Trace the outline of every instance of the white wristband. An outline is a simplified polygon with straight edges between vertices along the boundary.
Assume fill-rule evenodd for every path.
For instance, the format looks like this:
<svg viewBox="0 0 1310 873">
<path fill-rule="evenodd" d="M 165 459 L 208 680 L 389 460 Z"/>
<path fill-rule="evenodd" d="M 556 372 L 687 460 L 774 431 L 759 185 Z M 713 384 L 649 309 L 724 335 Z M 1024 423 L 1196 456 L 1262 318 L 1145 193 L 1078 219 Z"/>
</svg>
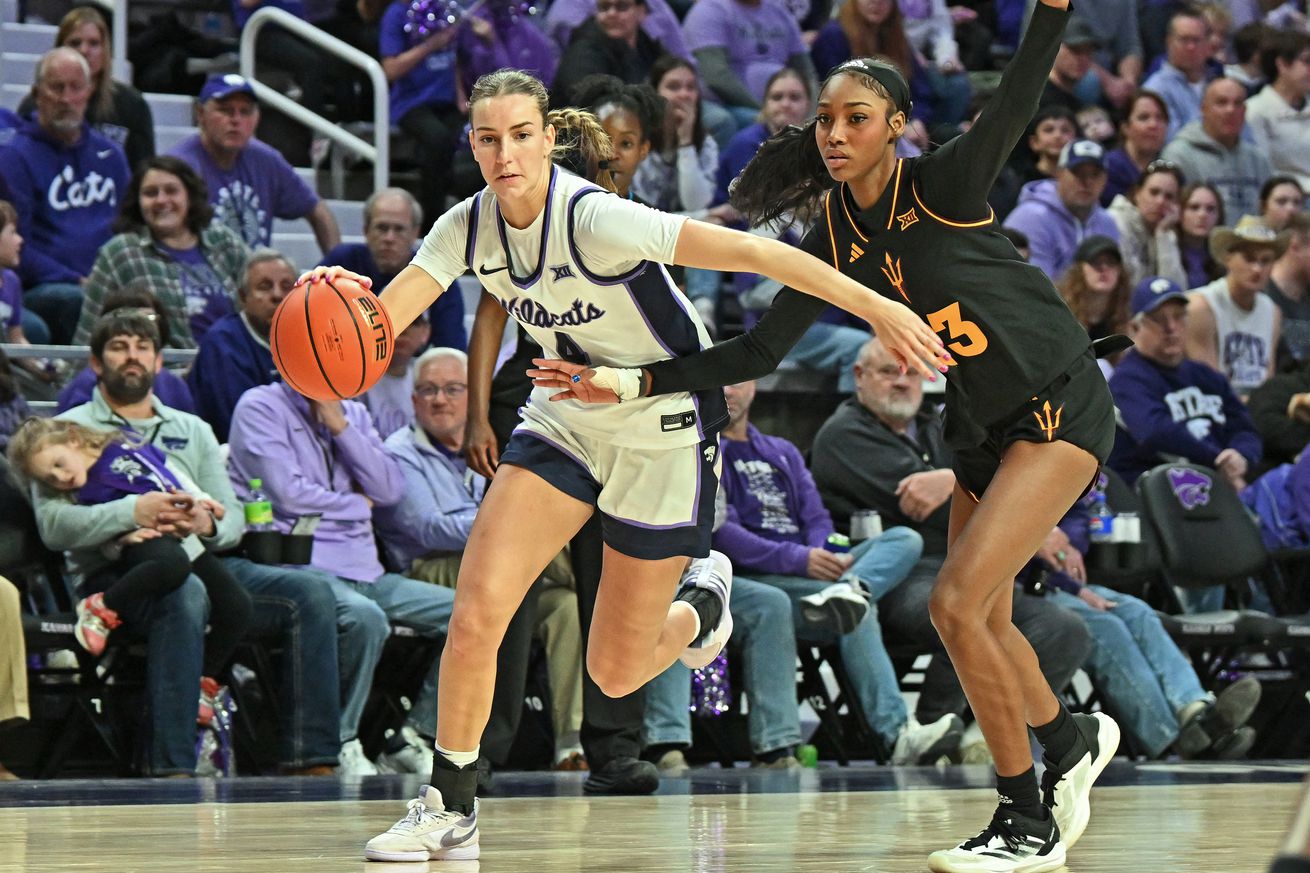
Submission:
<svg viewBox="0 0 1310 873">
<path fill-rule="evenodd" d="M 618 396 L 620 402 L 636 399 L 640 396 L 642 383 L 641 370 L 633 368 L 614 368 L 601 366 L 596 368 L 591 380 L 594 384 L 612 391 Z"/>
</svg>

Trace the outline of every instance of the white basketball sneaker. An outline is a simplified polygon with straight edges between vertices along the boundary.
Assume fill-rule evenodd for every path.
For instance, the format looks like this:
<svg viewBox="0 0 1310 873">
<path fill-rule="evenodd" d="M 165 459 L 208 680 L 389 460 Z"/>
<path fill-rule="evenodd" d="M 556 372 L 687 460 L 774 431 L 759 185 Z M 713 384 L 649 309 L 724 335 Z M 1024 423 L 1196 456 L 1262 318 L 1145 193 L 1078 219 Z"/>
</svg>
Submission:
<svg viewBox="0 0 1310 873">
<path fill-rule="evenodd" d="M 934 852 L 928 857 L 928 868 L 935 873 L 1047 873 L 1061 868 L 1065 864 L 1066 850 L 1055 821 L 1048 810 L 1046 820 L 1033 819 L 1002 808 L 997 810 L 989 826 L 977 836 L 951 849 Z"/>
<path fill-rule="evenodd" d="M 446 810 L 440 791 L 428 785 L 422 785 L 418 798 L 408 801 L 408 814 L 384 833 L 370 840 L 366 845 L 364 853 L 366 859 L 375 861 L 412 862 L 434 860 L 473 860 L 479 857 L 479 837 L 477 825 L 477 803 L 475 799 L 473 812 L 467 816 L 455 811 Z"/>
<path fill-rule="evenodd" d="M 696 669 L 707 666 L 719 655 L 730 637 L 733 627 L 733 621 L 729 607 L 732 578 L 732 566 L 730 560 L 722 553 L 711 550 L 707 558 L 693 560 L 682 577 L 679 593 L 695 588 L 707 590 L 719 598 L 722 610 L 718 624 L 712 630 L 702 629 L 701 636 L 685 649 L 680 658 L 681 662 L 689 668 Z"/>
<path fill-rule="evenodd" d="M 1083 834 L 1090 820 L 1090 790 L 1114 755 L 1119 745 L 1121 732 L 1116 722 L 1106 714 L 1098 712 L 1093 714 L 1076 714 L 1072 716 L 1085 740 L 1089 751 L 1085 753 L 1075 762 L 1063 769 L 1044 757 L 1046 768 L 1042 780 L 1042 802 L 1051 809 L 1066 848 L 1071 848 Z"/>
</svg>

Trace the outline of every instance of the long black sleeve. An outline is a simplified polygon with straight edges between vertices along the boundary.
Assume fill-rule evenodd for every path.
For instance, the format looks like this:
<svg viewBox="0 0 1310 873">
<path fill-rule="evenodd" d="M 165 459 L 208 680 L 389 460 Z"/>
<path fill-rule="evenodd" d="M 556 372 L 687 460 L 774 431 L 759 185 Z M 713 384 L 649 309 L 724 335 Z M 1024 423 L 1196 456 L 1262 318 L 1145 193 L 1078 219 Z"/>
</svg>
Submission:
<svg viewBox="0 0 1310 873">
<path fill-rule="evenodd" d="M 938 215 L 964 222 L 976 221 L 989 214 L 987 198 L 997 177 L 1032 119 L 1059 48 L 1069 13 L 1038 1 L 1026 33 L 1017 52 L 1005 70 L 997 90 L 975 122 L 966 133 L 951 140 L 920 163 L 917 181 L 926 206 Z"/>
<path fill-rule="evenodd" d="M 1294 395 L 1310 390 L 1306 377 L 1299 372 L 1277 375 L 1253 391 L 1248 404 L 1248 409 L 1253 422 L 1263 441 L 1266 460 L 1276 463 L 1291 462 L 1310 444 L 1310 425 L 1289 418 L 1287 414 L 1288 405 Z"/>
</svg>

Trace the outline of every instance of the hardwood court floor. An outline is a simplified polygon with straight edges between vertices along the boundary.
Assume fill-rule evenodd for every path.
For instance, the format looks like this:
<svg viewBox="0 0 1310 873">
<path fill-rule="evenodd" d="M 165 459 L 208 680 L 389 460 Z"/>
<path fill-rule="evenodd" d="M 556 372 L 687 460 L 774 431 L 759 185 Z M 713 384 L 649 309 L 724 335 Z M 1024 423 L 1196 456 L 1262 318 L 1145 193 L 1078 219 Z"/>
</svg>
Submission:
<svg viewBox="0 0 1310 873">
<path fill-rule="evenodd" d="M 363 799 L 376 791 L 341 790 L 336 800 L 300 799 L 314 794 L 292 789 L 286 802 L 246 801 L 198 784 L 197 802 L 96 805 L 93 783 L 69 799 L 74 805 L 19 805 L 26 803 L 54 804 L 41 787 L 60 783 L 29 783 L 0 793 L 0 871 L 150 873 L 154 871 L 318 873 L 472 873 L 551 873 L 580 871 L 725 873 L 878 871 L 884 873 L 923 871 L 925 854 L 979 829 L 991 812 L 995 794 L 987 789 L 912 785 L 903 790 L 835 790 L 812 772 L 793 777 L 732 776 L 719 780 L 718 794 L 691 780 L 689 787 L 668 779 L 660 795 L 641 798 L 595 798 L 576 795 L 577 779 L 560 783 L 569 796 L 489 798 L 482 805 L 483 857 L 480 862 L 380 864 L 362 860 L 361 845 L 404 813 L 403 801 Z M 1068 868 L 1071 873 L 1183 873 L 1260 873 L 1281 838 L 1300 788 L 1285 767 L 1272 782 L 1241 775 L 1229 782 L 1222 771 L 1203 779 L 1146 777 L 1135 784 L 1097 788 L 1092 827 L 1074 850 Z M 238 780 L 270 789 L 293 780 Z M 413 785 L 394 781 L 383 794 L 409 793 Z M 110 790 L 107 803 L 123 802 Z"/>
</svg>

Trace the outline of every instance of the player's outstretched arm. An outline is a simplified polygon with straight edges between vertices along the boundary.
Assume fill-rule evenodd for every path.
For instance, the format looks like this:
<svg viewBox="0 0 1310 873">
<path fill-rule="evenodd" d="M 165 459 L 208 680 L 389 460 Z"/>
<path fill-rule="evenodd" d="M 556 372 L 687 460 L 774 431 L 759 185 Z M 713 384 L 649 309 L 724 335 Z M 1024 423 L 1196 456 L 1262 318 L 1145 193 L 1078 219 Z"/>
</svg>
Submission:
<svg viewBox="0 0 1310 873">
<path fill-rule="evenodd" d="M 446 290 L 420 267 L 409 264 L 387 286 L 385 296 L 381 298 L 397 335 L 404 330 Z M 296 285 L 326 279 L 330 281 L 339 277 L 350 278 L 371 289 L 372 282 L 370 278 L 334 265 L 316 267 L 302 274 Z"/>
</svg>

